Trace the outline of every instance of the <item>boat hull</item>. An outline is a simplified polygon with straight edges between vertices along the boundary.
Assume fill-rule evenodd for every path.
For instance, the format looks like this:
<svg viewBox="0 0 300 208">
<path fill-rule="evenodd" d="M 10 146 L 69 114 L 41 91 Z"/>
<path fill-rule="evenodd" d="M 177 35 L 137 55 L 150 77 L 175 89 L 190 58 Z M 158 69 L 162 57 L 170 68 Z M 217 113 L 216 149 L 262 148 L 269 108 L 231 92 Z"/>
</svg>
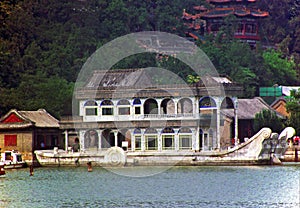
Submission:
<svg viewBox="0 0 300 208">
<path fill-rule="evenodd" d="M 92 162 L 93 166 L 167 166 L 209 166 L 216 165 L 220 166 L 224 165 L 267 165 L 271 164 L 270 158 L 262 158 L 238 156 L 232 155 L 209 153 L 204 153 L 188 151 L 179 153 L 165 152 L 142 152 L 138 153 L 134 152 L 125 152 L 120 149 L 109 155 L 108 150 L 106 151 L 95 153 L 88 152 L 82 153 L 68 153 L 62 150 L 55 154 L 48 151 L 36 151 L 35 153 L 38 161 L 41 166 L 74 166 L 85 165 L 89 162 Z"/>
<path fill-rule="evenodd" d="M 24 162 L 20 163 L 8 163 L 4 165 L 4 169 L 14 169 L 23 168 L 27 167 L 27 164 Z"/>
<path fill-rule="evenodd" d="M 27 163 L 26 162 L 22 160 L 22 154 L 16 150 L 13 150 L 9 151 L 5 151 L 2 153 L 1 154 L 1 162 L 4 166 L 4 169 L 14 169 L 27 167 Z"/>
<path fill-rule="evenodd" d="M 5 176 L 6 173 L 4 169 L 4 165 L 2 163 L 0 166 L 0 177 Z"/>
<path fill-rule="evenodd" d="M 104 166 L 123 166 L 127 165 L 142 166 L 165 165 L 169 165 L 173 166 L 180 165 L 188 165 L 192 166 L 201 165 L 269 165 L 267 164 L 277 165 L 281 164 L 281 159 L 287 148 L 287 139 L 294 135 L 295 130 L 288 126 L 279 136 L 274 134 L 271 135 L 272 131 L 268 128 L 263 128 L 255 135 L 247 141 L 237 145 L 232 148 L 225 150 L 204 151 L 186 150 L 136 151 L 125 151 L 119 147 L 111 147 L 106 149 L 90 151 L 86 150 L 73 153 L 55 148 L 54 150 L 38 150 L 34 152 L 40 165 L 45 166 L 77 166 L 91 162 L 95 165 Z"/>
</svg>

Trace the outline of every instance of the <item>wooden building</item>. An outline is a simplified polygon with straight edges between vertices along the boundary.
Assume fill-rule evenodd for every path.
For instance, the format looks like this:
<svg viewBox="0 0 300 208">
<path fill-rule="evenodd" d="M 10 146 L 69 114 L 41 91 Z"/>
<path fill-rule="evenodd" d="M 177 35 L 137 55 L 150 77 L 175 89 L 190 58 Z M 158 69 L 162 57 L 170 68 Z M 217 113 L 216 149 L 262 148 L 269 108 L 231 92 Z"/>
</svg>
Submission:
<svg viewBox="0 0 300 208">
<path fill-rule="evenodd" d="M 196 40 L 200 38 L 205 34 L 217 34 L 225 22 L 225 18 L 233 14 L 236 18 L 235 26 L 236 30 L 234 33 L 234 37 L 249 43 L 250 45 L 255 46 L 256 42 L 260 40 L 259 29 L 259 19 L 264 18 L 269 16 L 268 12 L 259 10 L 255 4 L 256 0 L 207 0 L 210 6 L 194 6 L 193 14 L 188 12 L 184 10 L 183 15 L 183 19 L 188 27 L 187 35 L 192 38 Z"/>
<path fill-rule="evenodd" d="M 64 143 L 63 145 L 64 140 L 60 141 L 59 121 L 48 113 L 46 110 L 42 109 L 35 111 L 20 111 L 13 109 L 1 118 L 0 123 L 0 145 L 1 151 L 10 150 L 17 150 L 22 153 L 24 160 L 32 160 L 33 151 L 37 149 L 54 149 L 52 148 L 57 147 L 64 148 Z"/>
</svg>

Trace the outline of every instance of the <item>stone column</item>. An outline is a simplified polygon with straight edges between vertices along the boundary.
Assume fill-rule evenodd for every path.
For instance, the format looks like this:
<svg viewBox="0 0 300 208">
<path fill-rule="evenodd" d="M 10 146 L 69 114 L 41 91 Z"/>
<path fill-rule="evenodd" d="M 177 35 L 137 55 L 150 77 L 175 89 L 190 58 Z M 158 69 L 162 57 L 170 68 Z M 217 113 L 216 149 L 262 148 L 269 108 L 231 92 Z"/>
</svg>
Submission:
<svg viewBox="0 0 300 208">
<path fill-rule="evenodd" d="M 118 136 L 117 138 L 118 133 L 119 132 L 115 131 L 114 132 L 115 146 L 118 146 Z"/>
<path fill-rule="evenodd" d="M 156 99 L 156 100 L 158 107 L 157 111 L 158 111 L 157 115 L 161 115 L 162 114 L 161 111 L 161 101 L 163 100 L 159 99 Z"/>
<path fill-rule="evenodd" d="M 220 110 L 221 106 L 220 101 L 221 100 L 217 99 L 217 118 L 216 133 L 217 145 L 217 149 L 220 150 L 220 121 L 221 117 L 220 114 Z"/>
<path fill-rule="evenodd" d="M 159 132 L 157 135 L 157 142 L 158 148 L 157 146 L 158 151 L 162 151 L 162 136 Z"/>
<path fill-rule="evenodd" d="M 179 131 L 178 129 L 174 136 L 174 147 L 177 152 L 179 149 L 179 136 L 178 131 Z"/>
<path fill-rule="evenodd" d="M 141 138 L 141 151 L 145 151 L 146 148 L 144 147 L 146 147 L 145 142 L 145 136 L 143 132 L 142 131 Z"/>
<path fill-rule="evenodd" d="M 234 127 L 235 133 L 234 137 L 235 141 L 235 146 L 238 145 L 238 101 L 236 101 L 234 107 L 235 107 L 234 110 L 234 117 L 235 115 L 234 119 L 235 125 Z"/>
<path fill-rule="evenodd" d="M 68 151 L 68 131 L 66 130 L 64 131 L 65 137 L 65 151 Z"/>
<path fill-rule="evenodd" d="M 177 115 L 178 111 L 177 113 L 178 108 L 177 110 L 178 106 L 178 99 L 174 99 L 173 102 L 174 100 L 174 114 Z"/>
<path fill-rule="evenodd" d="M 79 131 L 79 135 L 80 145 L 80 150 L 85 151 L 84 135 L 86 132 L 86 130 L 82 130 L 84 131 Z"/>
<path fill-rule="evenodd" d="M 198 99 L 195 97 L 196 98 L 192 99 L 193 112 L 194 116 L 196 116 L 198 119 L 200 114 L 199 103 L 199 99 Z"/>
<path fill-rule="evenodd" d="M 192 150 L 197 151 L 201 150 L 200 149 L 200 139 L 199 128 L 199 124 L 198 126 L 195 130 L 191 131 L 193 132 L 192 135 Z"/>
<path fill-rule="evenodd" d="M 134 132 L 134 129 L 132 129 L 131 132 L 131 151 L 135 151 L 135 136 L 133 132 Z"/>
<path fill-rule="evenodd" d="M 102 131 L 104 130 L 97 130 L 98 136 L 98 149 L 101 150 L 102 142 Z"/>
</svg>

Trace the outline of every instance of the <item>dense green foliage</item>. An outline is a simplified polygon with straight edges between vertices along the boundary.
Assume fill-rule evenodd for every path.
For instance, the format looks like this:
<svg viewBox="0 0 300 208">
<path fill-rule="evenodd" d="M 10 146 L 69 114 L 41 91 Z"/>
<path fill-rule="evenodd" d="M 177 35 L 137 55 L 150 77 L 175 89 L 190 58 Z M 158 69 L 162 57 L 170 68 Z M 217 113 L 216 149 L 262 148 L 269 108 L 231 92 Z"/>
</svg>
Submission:
<svg viewBox="0 0 300 208">
<path fill-rule="evenodd" d="M 152 30 L 164 31 L 184 36 L 185 29 L 181 17 L 183 9 L 191 10 L 192 6 L 201 4 L 200 0 L 189 0 L 185 1 L 177 0 L 148 0 L 144 1 L 132 0 L 4 0 L 0 2 L 0 90 L 1 94 L 0 105 L 0 115 L 6 112 L 11 108 L 26 110 L 35 110 L 39 108 L 44 108 L 57 117 L 70 111 L 68 104 L 72 98 L 72 89 L 78 73 L 86 59 L 98 48 L 117 37 L 133 32 Z M 234 18 L 228 18 L 226 26 L 217 37 L 206 37 L 206 41 L 198 44 L 207 54 L 214 64 L 219 73 L 228 75 L 235 81 L 241 83 L 245 88 L 245 97 L 254 96 L 259 86 L 267 86 L 275 84 L 288 85 L 300 84 L 295 72 L 300 62 L 300 38 L 299 1 L 285 0 L 276 0 L 268 1 L 262 0 L 259 4 L 263 10 L 270 11 L 271 16 L 263 22 L 262 36 L 265 37 L 264 42 L 268 41 L 269 45 L 278 45 L 280 50 L 263 51 L 259 46 L 256 50 L 251 50 L 249 45 L 233 40 L 231 35 Z M 191 79 L 190 72 L 185 65 L 172 57 L 158 60 L 155 54 L 149 55 L 141 54 L 135 57 L 130 57 L 115 66 L 123 68 L 152 66 L 168 68 L 190 82 L 198 79 Z"/>
<path fill-rule="evenodd" d="M 283 122 L 278 117 L 275 112 L 268 110 L 262 110 L 261 112 L 255 115 L 254 124 L 254 131 L 257 132 L 264 127 L 267 127 L 271 129 L 273 133 L 274 132 L 281 133 L 284 127 Z"/>
<path fill-rule="evenodd" d="M 300 89 L 297 91 L 292 91 L 290 99 L 288 101 L 286 106 L 287 110 L 290 114 L 290 116 L 287 122 L 287 125 L 291 126 L 294 128 L 295 128 L 297 134 L 299 135 L 300 133 Z"/>
</svg>

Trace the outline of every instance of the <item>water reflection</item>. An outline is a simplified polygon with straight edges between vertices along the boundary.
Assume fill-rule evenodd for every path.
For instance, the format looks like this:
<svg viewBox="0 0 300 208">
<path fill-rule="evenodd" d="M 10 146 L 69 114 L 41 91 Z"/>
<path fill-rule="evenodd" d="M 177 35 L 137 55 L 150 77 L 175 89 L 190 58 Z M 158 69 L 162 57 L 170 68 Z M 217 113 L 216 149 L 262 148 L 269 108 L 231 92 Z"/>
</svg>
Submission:
<svg viewBox="0 0 300 208">
<path fill-rule="evenodd" d="M 118 175 L 99 167 L 94 167 L 92 172 L 87 172 L 87 167 L 69 168 L 39 168 L 34 170 L 34 176 L 30 177 L 28 169 L 8 171 L 6 177 L 0 179 L 0 207 L 122 207 L 233 207 L 273 208 L 299 207 L 300 166 L 291 166 L 287 167 L 279 166 L 252 166 L 250 167 L 174 167 L 159 174 L 147 177 L 127 177 Z M 151 171 L 151 167 L 144 168 L 126 167 L 122 171 L 136 172 L 141 175 L 140 171 Z"/>
</svg>

